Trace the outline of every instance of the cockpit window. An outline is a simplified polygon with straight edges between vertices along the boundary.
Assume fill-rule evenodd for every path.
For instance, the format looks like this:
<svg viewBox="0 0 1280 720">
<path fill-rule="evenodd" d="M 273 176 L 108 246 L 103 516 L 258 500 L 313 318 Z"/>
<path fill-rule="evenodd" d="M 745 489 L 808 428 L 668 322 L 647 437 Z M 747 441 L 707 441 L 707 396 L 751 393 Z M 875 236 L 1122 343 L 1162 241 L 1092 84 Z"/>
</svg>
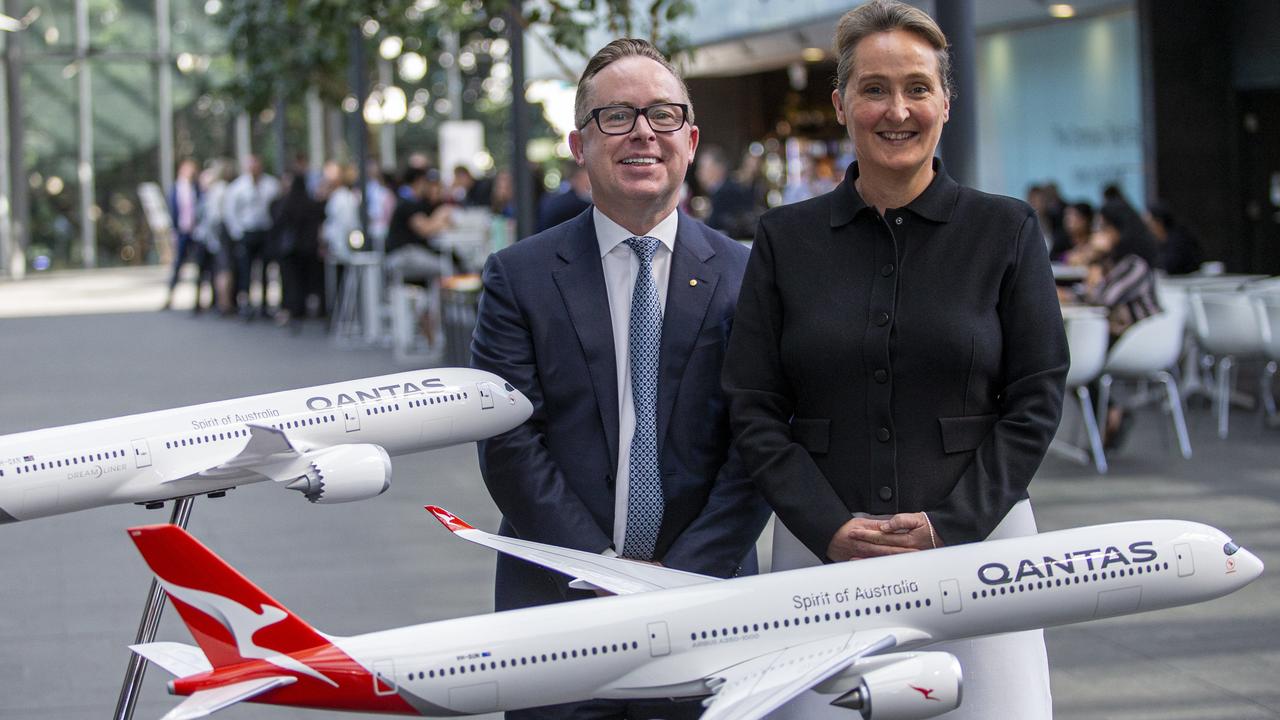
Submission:
<svg viewBox="0 0 1280 720">
<path fill-rule="evenodd" d="M 1224 546 L 1223 550 L 1227 556 L 1231 556 L 1235 554 L 1240 550 L 1239 546 L 1232 542 L 1227 542 Z"/>
<path fill-rule="evenodd" d="M 504 383 L 505 390 L 508 392 L 514 392 L 515 388 L 509 383 Z"/>
</svg>

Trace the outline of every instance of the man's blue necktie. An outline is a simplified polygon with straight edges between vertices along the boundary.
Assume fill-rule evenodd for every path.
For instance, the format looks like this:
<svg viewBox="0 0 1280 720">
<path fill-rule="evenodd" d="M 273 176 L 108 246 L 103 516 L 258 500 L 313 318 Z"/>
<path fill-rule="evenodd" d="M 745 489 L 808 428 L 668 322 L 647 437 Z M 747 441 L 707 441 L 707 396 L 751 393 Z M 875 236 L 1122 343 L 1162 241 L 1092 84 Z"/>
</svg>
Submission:
<svg viewBox="0 0 1280 720">
<path fill-rule="evenodd" d="M 662 309 L 652 271 L 652 260 L 660 244 L 658 239 L 650 237 L 634 237 L 625 241 L 639 258 L 639 268 L 634 287 L 630 310 L 629 351 L 633 402 L 635 411 L 635 428 L 630 448 L 626 531 L 622 556 L 649 561 L 653 556 L 663 515 L 664 501 L 657 447 L 656 406 L 662 319 Z"/>
</svg>

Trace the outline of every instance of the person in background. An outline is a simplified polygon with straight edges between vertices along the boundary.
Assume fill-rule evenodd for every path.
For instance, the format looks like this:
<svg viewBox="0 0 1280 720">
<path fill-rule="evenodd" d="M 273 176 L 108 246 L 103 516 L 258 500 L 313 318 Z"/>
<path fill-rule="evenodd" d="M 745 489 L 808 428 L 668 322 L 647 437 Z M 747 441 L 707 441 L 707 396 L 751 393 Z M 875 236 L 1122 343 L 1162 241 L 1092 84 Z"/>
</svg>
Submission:
<svg viewBox="0 0 1280 720">
<path fill-rule="evenodd" d="M 308 298 L 316 298 L 318 308 L 324 308 L 324 270 L 320 241 L 320 229 L 324 221 L 325 202 L 312 197 L 307 188 L 307 177 L 300 173 L 292 177 L 288 191 L 277 207 L 275 221 L 276 230 L 279 234 L 278 250 L 282 285 L 282 307 L 275 317 L 277 325 L 292 325 L 295 330 L 300 330 L 302 320 L 306 318 Z"/>
<path fill-rule="evenodd" d="M 271 204 L 280 194 L 280 184 L 273 176 L 264 173 L 260 159 L 255 155 L 248 155 L 242 163 L 242 174 L 233 181 L 225 193 L 224 222 L 235 249 L 236 263 L 236 292 L 238 309 L 245 320 L 252 320 L 256 314 L 267 315 L 267 279 L 268 244 L 272 223 Z M 259 303 L 255 309 L 252 304 L 252 277 L 255 267 L 258 271 Z"/>
<path fill-rule="evenodd" d="M 384 245 L 392 215 L 400 198 L 393 178 L 371 159 L 366 167 L 367 179 L 363 190 L 368 216 L 368 237 L 364 239 L 363 247 L 367 249 L 382 247 L 385 251 Z"/>
<path fill-rule="evenodd" d="M 1069 357 L 1044 237 L 1033 209 L 1019 200 L 982 193 L 954 182 L 935 155 L 951 99 L 947 40 L 931 17 L 906 3 L 876 0 L 846 13 L 836 27 L 837 82 L 831 100 L 858 156 L 836 189 L 814 199 L 772 209 L 761 216 L 743 283 L 723 374 L 736 448 L 775 512 L 774 569 L 785 569 L 868 558 L 1037 533 L 1027 490 L 1058 427 Z M 1041 630 L 932 646 L 955 655 L 965 670 L 965 702 L 947 717 L 1041 720 L 1052 716 L 1047 659 Z M 770 717 L 848 718 L 848 711 L 829 706 L 830 698 L 811 691 Z"/>
<path fill-rule="evenodd" d="M 538 219 L 536 232 L 541 232 L 573 218 L 591 207 L 591 188 L 589 175 L 585 168 L 575 165 L 567 171 L 568 178 L 557 192 L 547 194 L 540 201 L 538 207 Z"/>
<path fill-rule="evenodd" d="M 767 510 L 731 452 L 727 413 L 719 374 L 747 249 L 677 210 L 680 188 L 699 140 L 687 91 L 669 62 L 646 40 L 623 39 L 611 42 L 590 59 L 579 83 L 570 145 L 575 161 L 590 173 L 594 209 L 491 255 L 486 264 L 472 348 L 472 366 L 499 374 L 533 401 L 534 413 L 521 427 L 479 443 L 481 473 L 502 518 L 501 534 L 722 577 L 755 572 L 754 544 L 767 518 Z M 503 555 L 496 560 L 495 607 L 502 610 L 594 597 L 593 593 L 569 588 L 569 578 Z M 506 713 L 509 720 L 551 719 L 698 718 L 704 710 L 698 701 L 593 701 Z"/>
<path fill-rule="evenodd" d="M 489 208 L 492 213 L 509 219 L 515 217 L 515 203 L 513 179 L 510 170 L 503 169 L 494 174 L 489 199 Z"/>
<path fill-rule="evenodd" d="M 717 146 L 707 145 L 699 153 L 696 165 L 695 176 L 710 204 L 710 211 L 705 221 L 709 226 L 735 238 L 749 238 L 756 222 L 755 207 L 750 189 L 741 185 L 731 176 L 727 158 L 723 150 Z"/>
<path fill-rule="evenodd" d="M 1066 206 L 1063 215 L 1064 236 L 1067 241 L 1065 250 L 1055 257 L 1062 262 L 1073 265 L 1086 265 L 1093 254 L 1089 246 L 1092 238 L 1095 213 L 1092 205 L 1086 202 L 1077 202 Z"/>
<path fill-rule="evenodd" d="M 182 266 L 191 254 L 204 268 L 203 254 L 201 246 L 193 241 L 193 236 L 196 226 L 201 194 L 197 176 L 198 166 L 194 159 L 187 158 L 179 164 L 174 184 L 168 196 L 168 203 L 176 244 L 173 261 L 173 266 L 165 301 L 162 309 L 168 310 L 172 305 L 174 290 L 178 282 Z M 199 312 L 200 306 L 198 294 L 195 309 Z M 197 276 L 196 286 L 198 291 L 201 281 Z"/>
<path fill-rule="evenodd" d="M 478 202 L 478 184 L 476 178 L 467 166 L 459 164 L 455 167 L 452 182 L 447 192 L 448 200 L 455 205 L 467 207 L 485 203 Z"/>
<path fill-rule="evenodd" d="M 1195 236 L 1182 224 L 1175 217 L 1165 204 L 1158 201 L 1149 204 L 1145 221 L 1158 246 L 1159 265 L 1168 275 L 1183 275 L 1192 273 L 1198 270 L 1203 260 L 1203 253 Z"/>
<path fill-rule="evenodd" d="M 235 248 L 226 226 L 226 191 L 235 177 L 233 162 L 228 159 L 215 158 L 201 175 L 201 182 L 204 188 L 197 234 L 207 251 L 214 255 L 213 280 L 215 302 L 220 314 L 225 317 L 234 314 L 236 310 L 236 263 Z"/>
<path fill-rule="evenodd" d="M 409 167 L 405 173 L 403 186 L 408 190 L 409 198 L 399 200 L 393 213 L 387 231 L 385 268 L 393 277 L 393 284 L 407 281 L 427 285 L 441 276 L 447 268 L 442 249 L 436 245 L 437 236 L 450 226 L 454 206 L 442 201 L 443 189 L 437 171 Z M 430 312 L 420 317 L 419 328 L 430 344 L 435 345 L 436 328 Z"/>
<path fill-rule="evenodd" d="M 1099 226 L 1090 243 L 1092 257 L 1085 282 L 1062 300 L 1100 306 L 1107 310 L 1111 344 L 1115 343 L 1124 332 L 1135 323 L 1161 311 L 1156 290 L 1154 264 L 1156 257 L 1155 242 L 1141 217 L 1121 198 L 1114 198 L 1103 205 L 1099 213 Z M 1109 408 L 1102 430 L 1105 448 L 1117 449 L 1123 442 L 1131 426 L 1131 417 L 1121 403 L 1114 403 Z"/>
</svg>

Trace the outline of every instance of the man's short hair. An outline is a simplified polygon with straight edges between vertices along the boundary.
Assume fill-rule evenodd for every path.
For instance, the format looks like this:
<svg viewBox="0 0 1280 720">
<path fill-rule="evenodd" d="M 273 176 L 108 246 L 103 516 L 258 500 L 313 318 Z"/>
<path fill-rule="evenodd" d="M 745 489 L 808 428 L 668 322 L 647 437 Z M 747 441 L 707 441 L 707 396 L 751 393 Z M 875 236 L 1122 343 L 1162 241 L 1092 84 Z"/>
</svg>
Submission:
<svg viewBox="0 0 1280 720">
<path fill-rule="evenodd" d="M 687 122 L 692 125 L 694 121 L 693 109 L 686 84 L 677 70 L 670 62 L 656 47 L 646 40 L 634 38 L 622 38 L 613 41 L 601 48 L 589 61 L 578 83 L 575 99 L 575 122 L 578 129 L 582 128 L 589 122 L 591 108 L 587 107 L 592 81 L 594 77 L 612 63 L 627 57 L 643 57 L 653 60 L 668 70 L 677 81 L 689 107 Z"/>
</svg>

